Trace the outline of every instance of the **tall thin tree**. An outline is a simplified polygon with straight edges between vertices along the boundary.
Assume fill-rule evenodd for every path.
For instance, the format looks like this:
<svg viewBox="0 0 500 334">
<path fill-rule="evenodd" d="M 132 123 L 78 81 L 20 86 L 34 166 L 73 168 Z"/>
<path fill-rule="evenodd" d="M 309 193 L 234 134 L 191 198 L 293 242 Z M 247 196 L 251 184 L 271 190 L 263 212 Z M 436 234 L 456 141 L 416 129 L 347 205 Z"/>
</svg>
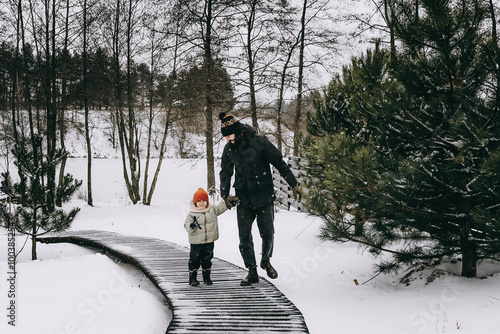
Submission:
<svg viewBox="0 0 500 334">
<path fill-rule="evenodd" d="M 88 84 L 88 37 L 89 23 L 87 19 L 88 9 L 87 0 L 84 0 L 83 7 L 83 49 L 82 53 L 83 61 L 83 92 L 85 115 L 85 136 L 87 151 L 87 202 L 89 206 L 93 206 L 92 181 L 92 150 L 90 134 L 89 127 L 89 107 Z"/>
<path fill-rule="evenodd" d="M 204 85 L 205 101 L 204 105 L 206 126 L 205 131 L 207 162 L 207 189 L 215 187 L 214 138 L 214 117 L 215 103 L 214 95 L 216 91 L 213 85 L 215 78 L 214 63 L 217 58 L 222 58 L 222 51 L 228 47 L 227 42 L 230 35 L 230 19 L 229 14 L 238 1 L 216 0 L 206 0 L 202 1 L 190 0 L 179 0 L 180 8 L 184 9 L 181 12 L 188 25 L 183 34 L 183 38 L 193 44 L 202 55 L 202 63 Z M 187 15 L 183 14 L 187 11 Z"/>
</svg>

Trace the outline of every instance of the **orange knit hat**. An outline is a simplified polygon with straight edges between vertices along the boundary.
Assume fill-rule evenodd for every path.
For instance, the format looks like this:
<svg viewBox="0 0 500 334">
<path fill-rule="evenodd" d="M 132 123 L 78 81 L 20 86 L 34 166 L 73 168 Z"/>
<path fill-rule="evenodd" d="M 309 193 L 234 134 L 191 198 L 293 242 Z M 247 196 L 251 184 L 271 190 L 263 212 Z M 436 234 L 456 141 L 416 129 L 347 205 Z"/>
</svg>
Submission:
<svg viewBox="0 0 500 334">
<path fill-rule="evenodd" d="M 193 202 L 195 205 L 198 201 L 203 200 L 207 202 L 208 204 L 209 200 L 208 194 L 203 188 L 199 188 L 195 193 L 193 197 Z"/>
</svg>

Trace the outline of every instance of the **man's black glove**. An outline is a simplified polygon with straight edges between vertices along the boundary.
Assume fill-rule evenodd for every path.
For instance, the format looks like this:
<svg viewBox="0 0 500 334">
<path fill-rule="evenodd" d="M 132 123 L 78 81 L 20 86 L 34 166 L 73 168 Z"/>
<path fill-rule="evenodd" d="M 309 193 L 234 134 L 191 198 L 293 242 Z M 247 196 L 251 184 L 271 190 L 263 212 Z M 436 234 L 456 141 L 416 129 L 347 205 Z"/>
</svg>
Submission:
<svg viewBox="0 0 500 334">
<path fill-rule="evenodd" d="M 292 189 L 293 198 L 297 201 L 301 202 L 300 201 L 303 195 L 303 193 L 301 189 L 299 189 L 298 185 L 295 185 Z"/>
<path fill-rule="evenodd" d="M 225 197 L 224 196 L 224 201 L 226 205 L 227 208 L 230 209 L 238 205 L 239 203 L 239 198 L 234 196 L 229 195 Z"/>
<path fill-rule="evenodd" d="M 202 229 L 202 228 L 197 221 L 196 217 L 193 217 L 193 221 L 190 225 L 190 227 L 193 231 L 194 230 L 197 228 Z"/>
</svg>

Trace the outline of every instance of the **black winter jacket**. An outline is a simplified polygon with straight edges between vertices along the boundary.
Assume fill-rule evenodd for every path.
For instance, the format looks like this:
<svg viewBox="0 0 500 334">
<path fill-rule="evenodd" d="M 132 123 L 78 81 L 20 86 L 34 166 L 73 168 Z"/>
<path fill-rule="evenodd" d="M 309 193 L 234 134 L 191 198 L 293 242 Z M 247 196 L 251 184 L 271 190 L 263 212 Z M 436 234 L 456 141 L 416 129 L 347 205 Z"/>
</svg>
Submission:
<svg viewBox="0 0 500 334">
<path fill-rule="evenodd" d="M 220 184 L 222 197 L 229 195 L 231 178 L 235 171 L 235 179 L 234 186 L 236 195 L 240 200 L 240 206 L 258 208 L 266 206 L 274 202 L 275 196 L 270 164 L 274 166 L 291 187 L 295 186 L 297 182 L 289 167 L 284 161 L 281 152 L 264 136 L 256 134 L 255 130 L 251 126 L 243 124 L 244 130 L 244 137 L 237 143 L 233 144 L 228 142 L 225 147 L 221 158 Z"/>
</svg>

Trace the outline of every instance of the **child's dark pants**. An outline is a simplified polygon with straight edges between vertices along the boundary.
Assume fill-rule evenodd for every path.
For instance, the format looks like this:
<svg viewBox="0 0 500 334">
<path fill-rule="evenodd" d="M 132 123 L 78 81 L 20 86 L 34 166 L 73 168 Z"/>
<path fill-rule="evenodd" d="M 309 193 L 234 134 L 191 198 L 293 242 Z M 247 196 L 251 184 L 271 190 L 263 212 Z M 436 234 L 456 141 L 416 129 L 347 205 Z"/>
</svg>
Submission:
<svg viewBox="0 0 500 334">
<path fill-rule="evenodd" d="M 206 270 L 207 269 L 211 269 L 212 264 L 211 260 L 213 259 L 214 241 L 210 243 L 202 244 L 191 244 L 190 250 L 189 269 L 190 271 L 199 269 L 201 264 L 202 269 Z"/>
</svg>

